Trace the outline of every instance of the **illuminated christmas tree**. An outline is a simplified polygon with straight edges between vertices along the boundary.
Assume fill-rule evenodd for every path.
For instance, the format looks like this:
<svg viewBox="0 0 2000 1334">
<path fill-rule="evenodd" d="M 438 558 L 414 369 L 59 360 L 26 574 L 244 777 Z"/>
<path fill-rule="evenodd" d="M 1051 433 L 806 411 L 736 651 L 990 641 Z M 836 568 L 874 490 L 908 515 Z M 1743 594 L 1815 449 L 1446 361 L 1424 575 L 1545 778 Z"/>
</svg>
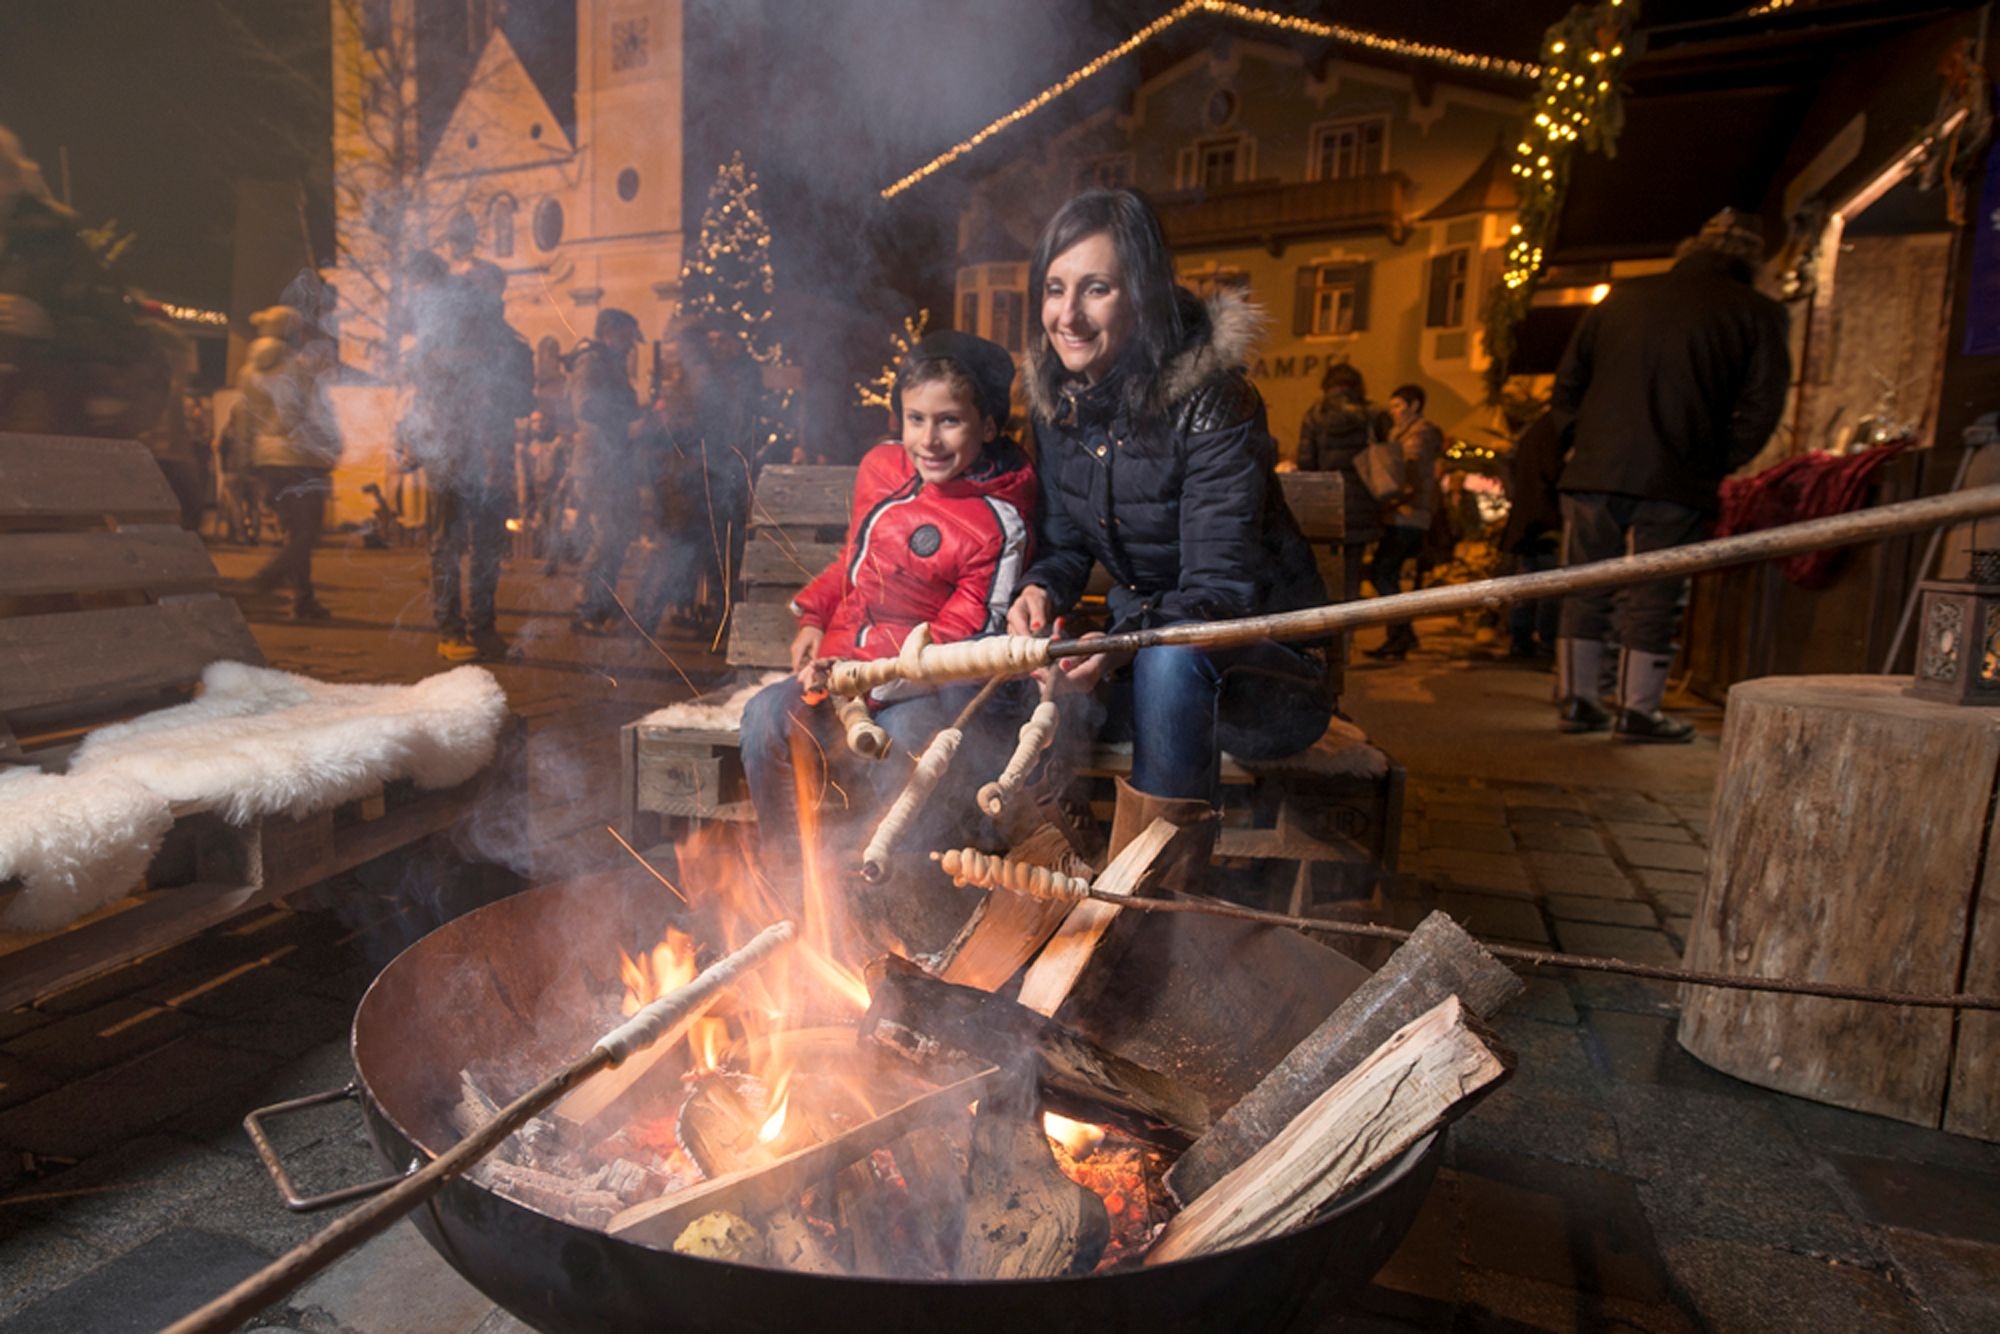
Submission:
<svg viewBox="0 0 2000 1334">
<path fill-rule="evenodd" d="M 738 153 L 720 167 L 710 189 L 695 243 L 681 271 L 681 310 L 684 320 L 714 315 L 724 327 L 737 331 L 754 359 L 767 365 L 778 360 L 783 352 L 768 330 L 774 282 L 770 258 L 771 235 L 759 208 L 757 180 Z"/>
<path fill-rule="evenodd" d="M 929 317 L 929 309 L 921 309 L 915 317 L 905 317 L 900 330 L 890 335 L 891 354 L 888 362 L 872 380 L 854 383 L 858 407 L 869 408 L 891 409 L 897 372 L 905 356 L 923 338 Z"/>
</svg>

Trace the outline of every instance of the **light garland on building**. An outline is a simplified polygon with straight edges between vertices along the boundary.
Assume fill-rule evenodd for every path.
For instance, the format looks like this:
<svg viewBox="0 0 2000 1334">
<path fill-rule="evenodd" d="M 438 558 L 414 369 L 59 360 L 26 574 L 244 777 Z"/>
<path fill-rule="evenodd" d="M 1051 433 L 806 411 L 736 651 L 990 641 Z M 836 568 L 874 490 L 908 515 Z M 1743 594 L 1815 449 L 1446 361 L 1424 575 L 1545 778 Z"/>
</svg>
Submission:
<svg viewBox="0 0 2000 1334">
<path fill-rule="evenodd" d="M 1195 15 L 1213 13 L 1275 29 L 1355 46 L 1371 51 L 1441 64 L 1455 69 L 1529 80 L 1542 75 L 1542 68 L 1532 63 L 1471 53 L 1436 44 L 1411 41 L 1355 28 L 1275 13 L 1226 0 L 1186 0 L 1182 4 L 933 159 L 880 191 L 883 200 L 894 198 L 1018 122 L 1028 118 L 1170 28 Z"/>
<path fill-rule="evenodd" d="M 182 305 L 158 300 L 157 305 L 160 311 L 174 321 L 185 323 L 216 327 L 228 327 L 229 317 L 225 312 Z"/>
<path fill-rule="evenodd" d="M 1486 309 L 1486 344 L 1489 387 L 1496 390 L 1506 373 L 1519 323 L 1525 316 L 1566 196 L 1574 153 L 1579 145 L 1611 156 L 1624 119 L 1617 76 L 1626 56 L 1626 41 L 1637 18 L 1638 0 L 1601 0 L 1593 6 L 1578 5 L 1544 35 L 1544 63 L 1532 115 L 1515 146 L 1510 167 L 1520 199 L 1519 219 L 1511 226 L 1500 279 Z"/>
</svg>

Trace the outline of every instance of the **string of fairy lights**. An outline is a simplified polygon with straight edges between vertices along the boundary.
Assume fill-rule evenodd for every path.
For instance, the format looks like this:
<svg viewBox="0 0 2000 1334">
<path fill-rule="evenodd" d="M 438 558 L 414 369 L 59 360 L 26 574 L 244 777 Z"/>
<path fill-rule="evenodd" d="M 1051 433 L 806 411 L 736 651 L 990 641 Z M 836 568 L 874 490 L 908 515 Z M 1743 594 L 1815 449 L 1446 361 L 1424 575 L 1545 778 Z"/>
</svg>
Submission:
<svg viewBox="0 0 2000 1334">
<path fill-rule="evenodd" d="M 1083 84 L 1158 35 L 1197 14 L 1217 14 L 1277 30 L 1329 40 L 1374 51 L 1443 65 L 1453 69 L 1531 80 L 1543 74 L 1540 66 L 1527 62 L 1467 52 L 1439 44 L 1407 40 L 1352 27 L 1276 13 L 1227 0 L 1186 0 L 1180 5 L 1005 114 L 880 191 L 881 199 L 892 199 Z"/>
<path fill-rule="evenodd" d="M 1521 203 L 1503 253 L 1501 277 L 1485 314 L 1489 377 L 1496 385 L 1512 354 L 1517 326 L 1526 313 L 1560 214 L 1576 149 L 1580 146 L 1611 155 L 1624 120 L 1618 74 L 1627 54 L 1626 42 L 1637 19 L 1638 0 L 1601 0 L 1593 8 L 1578 7 L 1547 31 L 1533 113 L 1514 147 L 1510 167 Z"/>
<path fill-rule="evenodd" d="M 914 317 L 905 316 L 901 329 L 891 334 L 891 355 L 889 361 L 872 380 L 856 382 L 857 405 L 863 409 L 878 408 L 887 411 L 892 407 L 897 370 L 910 351 L 924 337 L 930 314 L 928 308 L 921 308 Z"/>
</svg>

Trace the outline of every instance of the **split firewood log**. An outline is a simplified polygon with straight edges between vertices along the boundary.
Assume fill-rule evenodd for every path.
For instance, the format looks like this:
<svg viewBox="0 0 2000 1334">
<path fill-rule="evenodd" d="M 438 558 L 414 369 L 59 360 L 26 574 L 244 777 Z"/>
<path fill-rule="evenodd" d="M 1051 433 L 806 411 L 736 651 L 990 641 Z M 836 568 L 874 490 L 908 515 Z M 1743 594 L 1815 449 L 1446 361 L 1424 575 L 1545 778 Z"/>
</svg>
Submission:
<svg viewBox="0 0 2000 1334">
<path fill-rule="evenodd" d="M 1317 1211 L 1471 1105 L 1473 1098 L 1507 1076 L 1512 1057 L 1474 1032 L 1463 1005 L 1454 995 L 1397 1032 L 1298 1114 L 1278 1135 L 1208 1189 L 1168 1224 L 1144 1261 L 1152 1265 L 1252 1243 L 1300 1227 Z"/>
<path fill-rule="evenodd" d="M 1518 976 L 1494 958 L 1446 914 L 1433 911 L 1385 962 L 1250 1091 L 1233 1105 L 1169 1170 L 1165 1183 L 1182 1204 L 1195 1199 L 1267 1143 L 1319 1094 L 1343 1077 L 1400 1028 L 1455 994 L 1477 1018 L 1489 1017 L 1523 988 Z"/>
<path fill-rule="evenodd" d="M 1011 894 L 988 894 L 978 903 L 963 929 L 945 952 L 946 961 L 938 975 L 948 982 L 991 992 L 999 989 L 1039 951 L 1068 915 L 1070 904 L 1047 902 Z M 1089 876 L 1092 870 L 1058 825 L 1044 821 L 1009 851 L 1009 860 L 1046 867 L 1070 875 Z"/>
</svg>

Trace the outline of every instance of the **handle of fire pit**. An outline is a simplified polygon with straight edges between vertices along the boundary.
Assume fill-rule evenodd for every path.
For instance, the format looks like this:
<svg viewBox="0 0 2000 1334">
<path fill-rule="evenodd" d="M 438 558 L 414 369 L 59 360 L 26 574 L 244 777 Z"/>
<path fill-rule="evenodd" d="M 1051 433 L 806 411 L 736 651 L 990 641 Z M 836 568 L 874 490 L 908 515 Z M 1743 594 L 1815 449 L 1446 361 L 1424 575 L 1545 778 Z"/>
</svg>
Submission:
<svg viewBox="0 0 2000 1334">
<path fill-rule="evenodd" d="M 376 1194 L 396 1184 L 402 1177 L 388 1176 L 374 1181 L 352 1185 L 314 1196 L 303 1195 L 294 1184 L 284 1164 L 281 1153 L 265 1132 L 263 1122 L 268 1119 L 343 1100 L 360 1100 L 359 1082 L 350 1082 L 346 1086 L 262 1107 L 247 1114 L 243 1124 L 260 1158 L 272 1178 L 288 1209 L 297 1213 L 309 1213 L 337 1204 Z"/>
</svg>

